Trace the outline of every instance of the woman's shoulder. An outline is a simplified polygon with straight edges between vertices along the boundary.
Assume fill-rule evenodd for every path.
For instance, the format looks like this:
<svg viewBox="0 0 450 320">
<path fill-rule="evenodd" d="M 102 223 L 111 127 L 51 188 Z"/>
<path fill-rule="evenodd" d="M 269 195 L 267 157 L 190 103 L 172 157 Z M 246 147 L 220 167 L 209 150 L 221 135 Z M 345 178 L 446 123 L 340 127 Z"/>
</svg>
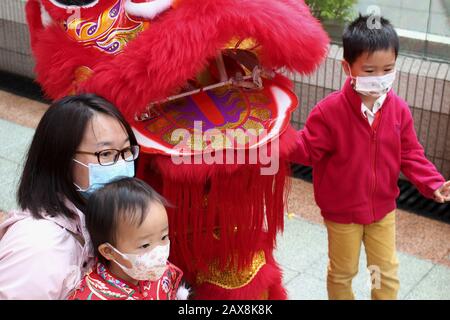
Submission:
<svg viewBox="0 0 450 320">
<path fill-rule="evenodd" d="M 81 249 L 77 248 L 75 239 L 65 230 L 55 222 L 45 219 L 37 219 L 25 212 L 14 212 L 4 221 L 0 225 L 0 232 L 3 232 L 3 236 L 0 235 L 0 286 L 8 286 L 9 289 L 0 293 L 0 298 L 39 299 L 60 299 L 66 297 L 68 293 L 80 279 L 80 271 Z"/>
<path fill-rule="evenodd" d="M 6 219 L 0 224 L 0 237 L 3 247 L 9 243 L 17 248 L 20 245 L 29 245 L 35 248 L 39 248 L 43 250 L 52 248 L 53 249 L 55 245 L 67 239 L 70 235 L 64 228 L 54 221 L 45 218 L 39 219 L 35 218 L 29 213 L 25 211 L 15 211 L 10 213 Z"/>
</svg>

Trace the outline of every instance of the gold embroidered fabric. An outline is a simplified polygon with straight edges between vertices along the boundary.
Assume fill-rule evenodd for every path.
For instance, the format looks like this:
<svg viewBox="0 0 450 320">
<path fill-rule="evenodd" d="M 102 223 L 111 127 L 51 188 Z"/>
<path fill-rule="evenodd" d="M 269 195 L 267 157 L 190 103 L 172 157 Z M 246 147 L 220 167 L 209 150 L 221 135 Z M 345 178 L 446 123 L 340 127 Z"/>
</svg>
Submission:
<svg viewBox="0 0 450 320">
<path fill-rule="evenodd" d="M 246 268 L 239 270 L 235 267 L 224 270 L 220 270 L 216 264 L 210 265 L 208 274 L 200 273 L 197 276 L 197 284 L 201 284 L 207 282 L 215 285 L 225 289 L 236 289 L 241 288 L 247 285 L 252 281 L 259 271 L 266 263 L 265 255 L 263 249 L 254 254 L 253 259 L 251 265 Z"/>
</svg>

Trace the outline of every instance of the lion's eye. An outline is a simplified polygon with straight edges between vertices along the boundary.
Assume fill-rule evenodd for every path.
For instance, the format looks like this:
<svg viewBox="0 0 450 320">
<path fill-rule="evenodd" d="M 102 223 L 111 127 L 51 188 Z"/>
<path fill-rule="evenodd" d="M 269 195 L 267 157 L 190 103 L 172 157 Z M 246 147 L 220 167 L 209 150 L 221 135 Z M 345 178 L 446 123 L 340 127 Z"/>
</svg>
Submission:
<svg viewBox="0 0 450 320">
<path fill-rule="evenodd" d="M 50 0 L 50 2 L 59 7 L 65 8 L 69 6 L 87 7 L 91 7 L 96 5 L 99 1 L 100 0 Z"/>
</svg>

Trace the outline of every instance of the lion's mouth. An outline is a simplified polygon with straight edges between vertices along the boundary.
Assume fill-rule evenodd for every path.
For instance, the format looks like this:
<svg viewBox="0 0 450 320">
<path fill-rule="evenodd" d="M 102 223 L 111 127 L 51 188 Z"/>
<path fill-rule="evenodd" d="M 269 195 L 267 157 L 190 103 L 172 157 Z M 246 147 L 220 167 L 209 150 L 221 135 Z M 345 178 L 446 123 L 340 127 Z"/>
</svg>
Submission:
<svg viewBox="0 0 450 320">
<path fill-rule="evenodd" d="M 228 149 L 254 149 L 265 145 L 280 135 L 288 125 L 291 113 L 297 105 L 297 99 L 289 90 L 275 81 L 273 73 L 259 66 L 257 56 L 249 50 L 225 49 L 219 55 L 209 66 L 193 79 L 189 80 L 185 86 L 175 95 L 158 102 L 151 103 L 144 112 L 137 114 L 133 126 L 137 138 L 144 152 L 186 156 Z M 235 132 L 238 137 L 232 137 Z M 197 139 L 200 134 L 202 139 Z"/>
<path fill-rule="evenodd" d="M 245 90 L 230 86 L 199 93 L 155 107 L 155 117 L 144 121 L 134 121 L 133 130 L 144 153 L 169 155 L 174 156 L 188 156 L 216 152 L 222 152 L 227 149 L 242 150 L 257 149 L 268 144 L 279 136 L 288 127 L 291 114 L 297 106 L 297 97 L 287 89 L 269 80 L 264 80 L 264 89 Z"/>
</svg>

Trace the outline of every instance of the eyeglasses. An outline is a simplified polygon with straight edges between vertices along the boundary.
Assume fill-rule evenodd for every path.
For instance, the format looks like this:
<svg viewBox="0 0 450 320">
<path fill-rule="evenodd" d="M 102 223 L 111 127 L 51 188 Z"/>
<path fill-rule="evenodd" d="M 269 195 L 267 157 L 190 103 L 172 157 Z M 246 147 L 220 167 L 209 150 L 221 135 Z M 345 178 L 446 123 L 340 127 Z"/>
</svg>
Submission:
<svg viewBox="0 0 450 320">
<path fill-rule="evenodd" d="M 132 145 L 134 146 L 127 147 L 121 150 L 113 149 L 106 149 L 95 153 L 83 151 L 75 151 L 79 154 L 85 154 L 94 155 L 98 158 L 98 163 L 103 166 L 109 166 L 117 163 L 120 155 L 124 161 L 131 162 L 137 159 L 139 155 L 140 148 L 136 145 Z"/>
</svg>

